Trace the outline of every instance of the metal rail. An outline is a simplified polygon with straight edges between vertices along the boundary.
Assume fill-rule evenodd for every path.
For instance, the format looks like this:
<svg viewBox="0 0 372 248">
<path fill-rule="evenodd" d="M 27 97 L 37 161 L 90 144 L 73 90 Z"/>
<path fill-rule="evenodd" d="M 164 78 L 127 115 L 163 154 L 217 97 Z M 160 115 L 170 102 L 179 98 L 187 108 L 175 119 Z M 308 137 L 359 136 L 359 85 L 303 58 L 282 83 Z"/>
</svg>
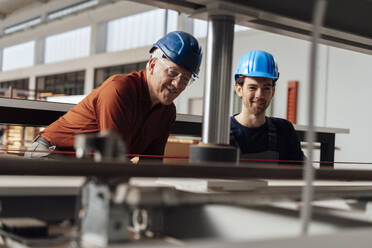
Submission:
<svg viewBox="0 0 372 248">
<path fill-rule="evenodd" d="M 261 164 L 255 163 L 237 166 L 236 164 L 220 163 L 205 163 L 192 165 L 188 165 L 153 163 L 134 164 L 127 162 L 104 162 L 96 163 L 90 160 L 58 160 L 20 159 L 0 158 L 0 175 L 38 175 L 61 176 L 91 176 L 105 178 L 110 178 L 151 177 L 196 178 L 219 178 L 232 179 L 237 178 L 252 179 L 256 178 L 267 179 L 298 180 L 302 180 L 302 166 L 293 166 Z M 354 170 L 322 168 L 315 170 L 315 179 L 320 180 L 353 181 L 372 181 L 372 170 Z"/>
<path fill-rule="evenodd" d="M 232 192 L 217 191 L 209 192 L 201 192 L 195 193 L 191 192 L 179 191 L 172 188 L 152 188 L 130 187 L 127 192 L 126 203 L 133 206 L 144 206 L 148 205 L 153 207 L 156 206 L 178 206 L 186 204 L 222 204 L 244 206 L 250 206 L 266 204 L 271 204 L 276 202 L 301 201 L 301 186 L 271 186 L 269 187 L 263 187 L 253 188 L 249 190 Z M 314 190 L 316 194 L 314 194 L 314 200 L 347 199 L 371 199 L 372 195 L 372 186 L 315 186 Z"/>
</svg>

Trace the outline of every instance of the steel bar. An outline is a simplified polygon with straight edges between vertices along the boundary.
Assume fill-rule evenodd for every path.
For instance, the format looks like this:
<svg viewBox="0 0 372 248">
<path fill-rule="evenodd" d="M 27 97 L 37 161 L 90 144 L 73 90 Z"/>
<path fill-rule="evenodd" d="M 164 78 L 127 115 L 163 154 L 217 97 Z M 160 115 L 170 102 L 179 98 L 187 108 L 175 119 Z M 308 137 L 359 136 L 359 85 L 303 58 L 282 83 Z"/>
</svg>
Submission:
<svg viewBox="0 0 372 248">
<path fill-rule="evenodd" d="M 303 190 L 302 195 L 302 199 L 304 203 L 302 207 L 300 216 L 301 220 L 301 234 L 304 235 L 308 234 L 309 225 L 311 218 L 311 205 L 313 194 L 312 184 L 314 177 L 314 169 L 312 164 L 313 158 L 313 146 L 315 134 L 314 127 L 314 106 L 316 86 L 317 85 L 316 78 L 317 57 L 318 45 L 320 34 L 320 28 L 322 27 L 324 19 L 327 2 L 326 0 L 317 0 L 315 3 L 313 19 L 313 30 L 312 43 L 310 57 L 310 66 L 308 94 L 308 130 L 306 139 L 309 146 L 308 153 L 308 157 L 305 164 L 304 173 L 304 179 L 306 184 Z"/>
<path fill-rule="evenodd" d="M 229 114 L 229 110 L 231 82 L 231 69 L 233 50 L 234 26 L 234 18 L 231 16 L 215 15 L 209 16 L 208 28 L 206 68 L 206 80 L 204 96 L 204 108 L 202 142 L 206 144 L 208 143 L 217 144 L 229 144 L 229 129 L 230 123 Z"/>
<path fill-rule="evenodd" d="M 88 160 L 60 160 L 20 159 L 0 158 L 0 175 L 38 175 L 61 176 L 92 176 L 105 178 L 126 177 L 158 177 L 191 178 L 246 178 L 276 179 L 289 180 L 302 180 L 302 166 L 293 166 L 246 163 L 238 165 L 231 163 L 205 163 L 188 165 L 153 163 L 134 164 L 122 162 L 102 162 L 98 163 Z M 352 170 L 340 169 L 322 168 L 315 170 L 315 177 L 317 180 L 358 181 L 372 181 L 372 170 Z"/>
</svg>

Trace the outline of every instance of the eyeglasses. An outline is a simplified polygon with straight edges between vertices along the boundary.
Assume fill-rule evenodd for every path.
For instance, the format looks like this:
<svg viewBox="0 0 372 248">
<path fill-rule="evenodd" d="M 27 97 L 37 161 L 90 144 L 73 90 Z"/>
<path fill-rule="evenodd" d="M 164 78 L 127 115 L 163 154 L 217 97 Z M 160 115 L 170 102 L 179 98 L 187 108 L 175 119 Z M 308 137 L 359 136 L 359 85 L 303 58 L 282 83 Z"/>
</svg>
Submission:
<svg viewBox="0 0 372 248">
<path fill-rule="evenodd" d="M 169 65 L 162 59 L 157 59 L 162 62 L 163 65 L 167 67 L 167 73 L 168 77 L 173 79 L 174 80 L 180 78 L 180 84 L 185 87 L 192 84 L 195 80 L 195 77 L 192 75 L 191 77 L 187 77 L 183 75 L 184 74 L 180 72 L 173 68 Z"/>
</svg>

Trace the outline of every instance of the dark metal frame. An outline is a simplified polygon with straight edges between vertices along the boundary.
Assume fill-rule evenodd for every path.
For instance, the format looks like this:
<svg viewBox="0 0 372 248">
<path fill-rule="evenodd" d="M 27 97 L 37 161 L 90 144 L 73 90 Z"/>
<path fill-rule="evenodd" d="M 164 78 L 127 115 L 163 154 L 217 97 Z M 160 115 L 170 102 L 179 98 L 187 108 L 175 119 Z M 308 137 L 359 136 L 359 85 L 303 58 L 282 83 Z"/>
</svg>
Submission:
<svg viewBox="0 0 372 248">
<path fill-rule="evenodd" d="M 68 111 L 71 108 L 76 105 L 72 104 L 46 102 L 15 99 L 0 98 L 0 112 L 2 113 L 0 117 L 0 123 L 7 124 L 17 124 L 31 126 L 46 126 L 53 122 Z M 171 132 L 174 135 L 184 135 L 201 137 L 202 131 L 202 121 L 200 116 L 196 116 L 179 114 L 177 116 L 176 122 Z M 335 143 L 335 133 L 321 132 L 316 132 L 316 142 L 320 142 L 321 148 L 320 160 L 328 163 L 321 163 L 320 166 L 333 167 Z M 301 141 L 305 140 L 306 131 L 302 130 L 296 130 L 298 136 Z"/>
<path fill-rule="evenodd" d="M 303 171 L 301 165 L 270 165 L 261 163 L 241 164 L 237 166 L 235 163 L 206 163 L 175 165 L 152 162 L 142 163 L 141 166 L 135 166 L 130 162 L 106 162 L 104 161 L 97 163 L 92 160 L 53 160 L 31 159 L 10 159 L 0 158 L 0 174 L 6 175 L 71 176 L 88 176 L 99 177 L 113 180 L 117 178 L 124 181 L 132 177 L 162 177 L 185 178 L 202 178 L 243 179 L 270 179 L 293 180 L 303 180 Z M 315 169 L 315 179 L 320 180 L 372 181 L 372 170 L 354 170 L 325 168 Z"/>
<path fill-rule="evenodd" d="M 331 167 L 335 166 L 334 165 L 334 161 L 335 141 L 335 133 L 316 132 L 315 141 L 315 142 L 319 142 L 321 144 L 320 149 L 320 161 L 323 162 L 328 162 L 326 163 L 320 163 L 320 166 Z M 306 131 L 298 130 L 296 130 L 298 136 L 301 141 L 305 141 Z"/>
</svg>

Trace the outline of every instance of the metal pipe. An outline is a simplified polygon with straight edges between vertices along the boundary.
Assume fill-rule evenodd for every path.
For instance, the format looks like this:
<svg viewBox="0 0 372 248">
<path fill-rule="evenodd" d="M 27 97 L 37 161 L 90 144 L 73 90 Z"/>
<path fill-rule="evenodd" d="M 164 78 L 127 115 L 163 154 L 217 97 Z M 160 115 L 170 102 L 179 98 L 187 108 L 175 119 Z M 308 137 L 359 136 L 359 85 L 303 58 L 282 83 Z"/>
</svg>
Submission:
<svg viewBox="0 0 372 248">
<path fill-rule="evenodd" d="M 311 204 L 313 196 L 313 191 L 312 184 L 314 177 L 314 169 L 312 164 L 313 158 L 314 127 L 314 97 L 316 89 L 316 75 L 317 53 L 318 43 L 320 35 L 320 29 L 323 23 L 326 6 L 327 3 L 326 0 L 317 0 L 315 4 L 313 19 L 313 30 L 311 51 L 310 62 L 309 85 L 308 90 L 309 94 L 308 101 L 308 118 L 309 120 L 307 136 L 306 140 L 308 144 L 308 149 L 307 158 L 303 174 L 305 182 L 305 185 L 302 192 L 302 205 L 300 214 L 301 224 L 301 235 L 308 235 L 309 224 L 312 216 L 312 211 Z"/>
<path fill-rule="evenodd" d="M 217 144 L 229 144 L 229 131 L 230 127 L 229 110 L 231 83 L 231 70 L 233 50 L 234 26 L 234 17 L 221 15 L 209 15 L 207 44 L 206 73 L 206 83 L 204 93 L 204 106 L 203 123 L 202 142 L 206 144 L 208 143 Z"/>
</svg>

